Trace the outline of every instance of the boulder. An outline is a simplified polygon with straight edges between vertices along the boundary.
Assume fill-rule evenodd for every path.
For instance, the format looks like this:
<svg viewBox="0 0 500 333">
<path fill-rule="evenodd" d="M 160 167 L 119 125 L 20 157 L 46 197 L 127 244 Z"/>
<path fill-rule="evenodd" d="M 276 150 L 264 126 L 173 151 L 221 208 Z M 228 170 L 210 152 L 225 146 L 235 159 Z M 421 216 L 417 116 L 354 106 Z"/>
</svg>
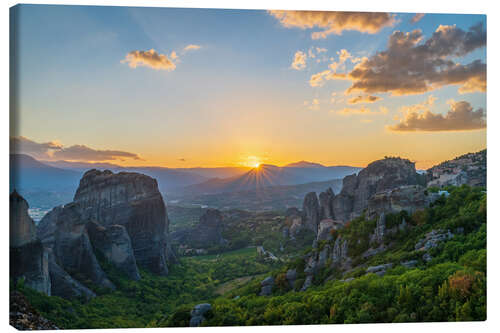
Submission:
<svg viewBox="0 0 500 333">
<path fill-rule="evenodd" d="M 259 296 L 268 296 L 272 294 L 272 290 L 274 285 L 274 278 L 271 276 L 270 276 L 266 278 L 261 282 L 261 290 L 259 294 Z"/>
<path fill-rule="evenodd" d="M 288 269 L 286 273 L 286 278 L 288 282 L 290 287 L 293 289 L 295 285 L 295 282 L 297 278 L 297 273 L 296 269 Z"/>
<path fill-rule="evenodd" d="M 127 275 L 127 277 L 133 280 L 140 280 L 140 274 L 136 262 L 130 238 L 124 226 L 120 225 L 112 225 L 105 227 L 94 221 L 87 222 L 87 228 L 90 240 L 95 250 L 99 251 L 106 259 L 121 271 Z"/>
<path fill-rule="evenodd" d="M 387 263 L 389 264 L 384 264 L 375 266 L 371 266 L 366 269 L 366 273 L 373 273 L 378 275 L 381 276 L 385 275 L 387 269 L 388 269 L 392 268 L 393 264 L 391 263 Z"/>
<path fill-rule="evenodd" d="M 416 266 L 418 262 L 417 260 L 408 260 L 410 261 L 401 262 L 401 265 L 407 268 L 412 268 Z"/>
<path fill-rule="evenodd" d="M 212 308 L 211 304 L 207 303 L 202 303 L 204 304 L 197 304 L 193 309 L 191 312 L 190 327 L 196 327 L 200 326 L 202 322 L 206 319 L 205 314 L 212 309 Z"/>
</svg>

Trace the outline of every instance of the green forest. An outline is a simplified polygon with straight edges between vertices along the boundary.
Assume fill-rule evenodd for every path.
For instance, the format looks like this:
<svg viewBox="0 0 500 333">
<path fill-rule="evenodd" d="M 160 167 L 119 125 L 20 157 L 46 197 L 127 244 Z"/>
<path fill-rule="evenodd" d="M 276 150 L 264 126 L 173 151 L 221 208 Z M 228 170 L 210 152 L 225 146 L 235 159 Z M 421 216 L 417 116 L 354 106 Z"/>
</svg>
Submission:
<svg viewBox="0 0 500 333">
<path fill-rule="evenodd" d="M 206 302 L 213 305 L 201 326 L 312 324 L 371 323 L 445 321 L 478 321 L 486 319 L 486 193 L 483 188 L 463 186 L 459 187 L 448 187 L 449 197 L 443 196 L 428 208 L 411 214 L 404 212 L 387 215 L 387 228 L 399 224 L 404 219 L 409 227 L 405 230 L 386 235 L 384 242 L 387 250 L 365 259 L 361 254 L 369 248 L 369 238 L 377 222 L 361 217 L 353 220 L 344 228 L 332 234 L 334 240 L 340 236 L 347 240 L 354 268 L 346 272 L 329 264 L 315 275 L 312 286 L 305 291 L 299 291 L 305 279 L 303 254 L 315 250 L 310 245 L 299 247 L 285 247 L 284 261 L 267 262 L 258 257 L 254 241 L 237 243 L 245 247 L 221 253 L 192 257 L 180 257 L 178 264 L 171 266 L 169 276 L 159 277 L 141 268 L 142 279 L 138 281 L 128 280 L 102 258 L 98 258 L 112 282 L 117 286 L 116 290 L 97 290 L 98 296 L 87 302 L 80 299 L 67 300 L 57 297 L 50 297 L 25 287 L 22 282 L 10 287 L 23 293 L 40 313 L 59 327 L 68 329 L 87 328 L 107 328 L 189 326 L 190 314 L 195 304 Z M 429 257 L 426 261 L 414 246 L 432 230 L 450 231 L 454 236 L 428 250 Z M 260 283 L 266 276 L 273 276 L 275 280 L 271 296 L 258 296 L 261 287 Z M 394 263 L 383 276 L 366 272 L 367 266 Z M 290 286 L 285 279 L 285 272 L 291 268 L 297 269 L 298 276 L 294 286 Z M 275 230 L 270 247 L 274 249 L 282 241 L 279 231 Z M 399 263 L 415 260 L 414 267 L 407 267 Z M 265 239 L 265 234 L 252 234 L 252 239 Z M 263 232 L 269 234 L 270 228 L 262 228 Z"/>
</svg>

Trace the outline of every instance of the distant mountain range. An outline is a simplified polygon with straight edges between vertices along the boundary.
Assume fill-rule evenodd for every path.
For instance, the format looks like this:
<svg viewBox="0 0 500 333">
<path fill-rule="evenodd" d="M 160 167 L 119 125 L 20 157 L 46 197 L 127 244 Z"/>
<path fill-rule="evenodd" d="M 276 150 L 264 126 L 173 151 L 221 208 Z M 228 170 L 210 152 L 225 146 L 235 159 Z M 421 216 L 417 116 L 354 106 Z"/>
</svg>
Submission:
<svg viewBox="0 0 500 333">
<path fill-rule="evenodd" d="M 314 182 L 319 182 L 337 179 L 341 179 L 348 175 L 356 173 L 361 169 L 356 167 L 338 166 L 326 167 L 319 164 L 315 164 L 306 162 L 301 162 L 283 167 L 279 167 L 265 164 L 250 170 L 242 175 L 226 178 L 215 178 L 201 183 L 188 186 L 182 189 L 181 193 L 186 195 L 203 194 L 212 194 L 230 192 L 236 192 L 252 190 L 258 190 L 266 187 L 303 184 Z"/>
<path fill-rule="evenodd" d="M 344 166 L 325 167 L 319 164 L 302 161 L 282 167 L 270 165 L 262 165 L 255 169 L 247 167 L 195 168 L 136 167 L 125 167 L 110 163 L 94 163 L 59 161 L 39 161 L 29 155 L 19 154 L 10 154 L 10 190 L 16 189 L 36 208 L 54 207 L 69 202 L 75 192 L 83 173 L 90 169 L 108 169 L 114 172 L 120 172 L 125 171 L 142 173 L 157 179 L 161 192 L 173 197 L 207 194 L 248 191 L 273 186 L 293 185 L 341 179 L 348 174 L 356 173 L 360 168 Z"/>
</svg>

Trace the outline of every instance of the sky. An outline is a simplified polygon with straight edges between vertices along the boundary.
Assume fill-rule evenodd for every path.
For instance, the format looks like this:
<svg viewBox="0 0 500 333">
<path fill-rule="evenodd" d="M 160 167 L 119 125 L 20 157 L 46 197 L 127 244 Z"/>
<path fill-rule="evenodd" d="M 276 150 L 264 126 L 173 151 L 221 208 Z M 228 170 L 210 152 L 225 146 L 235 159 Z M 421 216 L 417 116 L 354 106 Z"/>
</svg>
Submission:
<svg viewBox="0 0 500 333">
<path fill-rule="evenodd" d="M 11 114 L 11 151 L 26 153 L 41 160 L 108 162 L 129 166 L 197 167 L 252 166 L 261 163 L 280 165 L 304 160 L 330 165 L 364 166 L 385 156 L 400 156 L 416 162 L 417 168 L 423 169 L 462 154 L 486 149 L 486 15 L 318 12 L 75 6 L 22 5 L 11 8 L 14 86 Z"/>
</svg>

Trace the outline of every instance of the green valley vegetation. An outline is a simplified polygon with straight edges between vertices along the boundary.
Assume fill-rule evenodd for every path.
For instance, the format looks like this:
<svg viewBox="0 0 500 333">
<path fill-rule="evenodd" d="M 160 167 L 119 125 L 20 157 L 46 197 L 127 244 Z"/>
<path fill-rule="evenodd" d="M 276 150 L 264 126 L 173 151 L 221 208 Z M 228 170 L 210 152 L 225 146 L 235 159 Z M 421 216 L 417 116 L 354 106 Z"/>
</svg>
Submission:
<svg viewBox="0 0 500 333">
<path fill-rule="evenodd" d="M 98 290 L 98 296 L 87 302 L 76 299 L 70 301 L 57 297 L 50 297 L 27 288 L 21 283 L 11 287 L 20 290 L 41 314 L 61 328 L 95 328 L 189 326 L 190 314 L 195 304 L 209 302 L 212 306 L 201 326 L 309 324 L 392 322 L 463 321 L 486 320 L 486 195 L 484 188 L 464 186 L 458 187 L 447 187 L 448 197 L 443 196 L 426 209 L 410 214 L 403 212 L 387 215 L 386 225 L 388 229 L 395 227 L 396 232 L 386 234 L 382 242 L 385 250 L 370 256 L 364 256 L 369 248 L 369 240 L 377 221 L 366 221 L 363 216 L 351 221 L 345 228 L 332 232 L 333 240 L 325 241 L 318 245 L 318 250 L 341 237 L 348 242 L 352 268 L 345 271 L 333 265 L 327 265 L 314 275 L 313 284 L 305 291 L 300 291 L 305 278 L 303 255 L 316 250 L 309 245 L 301 248 L 302 255 L 292 255 L 295 251 L 284 250 L 284 261 L 268 262 L 259 259 L 255 247 L 245 247 L 229 252 L 193 257 L 181 257 L 179 264 L 172 266 L 168 277 L 158 277 L 141 268 L 142 280 L 130 281 L 99 257 L 102 265 L 109 277 L 117 287 L 116 291 Z M 253 241 L 261 236 L 263 241 L 272 230 L 276 238 L 270 246 L 279 258 L 279 229 L 272 223 L 265 227 L 248 228 L 248 237 Z M 419 248 L 428 235 L 447 231 L 452 235 L 423 251 Z M 262 279 L 272 275 L 275 281 L 271 296 L 259 296 Z M 383 275 L 373 273 L 367 268 L 391 263 Z M 297 270 L 297 277 L 293 286 L 288 283 L 285 274 L 290 269 Z M 408 226 L 403 230 L 396 228 L 404 219 Z M 230 230 L 236 232 L 239 223 L 234 222 L 234 229 L 225 229 L 225 235 Z"/>
</svg>

